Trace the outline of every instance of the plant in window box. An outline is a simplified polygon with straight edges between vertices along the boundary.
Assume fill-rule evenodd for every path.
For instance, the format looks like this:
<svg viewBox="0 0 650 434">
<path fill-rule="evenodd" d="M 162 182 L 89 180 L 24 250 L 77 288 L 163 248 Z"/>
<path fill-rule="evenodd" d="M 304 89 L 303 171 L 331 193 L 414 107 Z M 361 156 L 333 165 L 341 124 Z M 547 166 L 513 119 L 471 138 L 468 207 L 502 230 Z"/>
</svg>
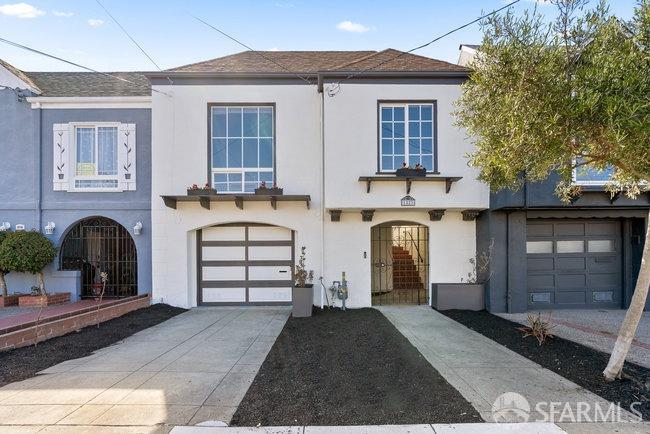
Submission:
<svg viewBox="0 0 650 434">
<path fill-rule="evenodd" d="M 427 169 L 419 163 L 414 166 L 415 167 L 408 166 L 406 162 L 404 162 L 403 167 L 396 170 L 396 176 L 405 177 L 426 177 Z"/>
<path fill-rule="evenodd" d="M 262 181 L 259 187 L 255 189 L 255 194 L 262 195 L 282 195 L 283 193 L 283 189 L 278 187 L 276 183 L 273 183 L 272 187 L 268 187 L 265 181 Z"/>
<path fill-rule="evenodd" d="M 294 284 L 292 288 L 292 316 L 297 317 L 308 317 L 312 315 L 313 297 L 313 270 L 306 270 L 306 248 L 304 245 L 301 249 L 301 254 L 298 262 L 295 267 L 294 280 Z"/>
<path fill-rule="evenodd" d="M 207 183 L 204 186 L 200 187 L 196 184 L 194 184 L 187 188 L 187 196 L 199 196 L 214 195 L 218 192 Z"/>
</svg>

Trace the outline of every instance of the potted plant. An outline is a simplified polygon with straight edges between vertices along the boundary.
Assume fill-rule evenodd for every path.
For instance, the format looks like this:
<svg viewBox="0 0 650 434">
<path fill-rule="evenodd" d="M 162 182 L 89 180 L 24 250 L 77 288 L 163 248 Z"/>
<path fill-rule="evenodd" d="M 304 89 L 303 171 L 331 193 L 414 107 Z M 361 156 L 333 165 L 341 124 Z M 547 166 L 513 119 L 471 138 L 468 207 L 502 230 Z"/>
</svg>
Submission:
<svg viewBox="0 0 650 434">
<path fill-rule="evenodd" d="M 468 273 L 466 278 L 461 278 L 461 283 L 432 283 L 432 307 L 438 310 L 460 309 L 477 311 L 485 309 L 485 284 L 489 279 L 491 274 L 490 267 L 491 256 L 494 248 L 494 240 L 492 240 L 487 251 L 481 253 L 477 253 L 476 257 L 468 260 L 472 267 L 472 271 Z"/>
<path fill-rule="evenodd" d="M 56 258 L 56 250 L 51 241 L 37 231 L 20 231 L 8 234 L 0 247 L 0 266 L 5 270 L 23 273 L 36 274 L 38 281 L 38 295 L 20 295 L 19 300 L 19 306 L 39 306 L 70 301 L 70 293 L 49 294 L 46 290 L 43 269 Z"/>
<path fill-rule="evenodd" d="M 19 295 L 15 294 L 10 296 L 8 294 L 8 290 L 5 278 L 5 275 L 9 273 L 8 269 L 3 268 L 2 264 L 0 262 L 0 290 L 2 291 L 2 295 L 0 297 L 0 307 L 14 306 L 18 304 L 18 299 Z M 1 245 L 9 233 L 4 231 L 0 233 L 0 245 Z"/>
<path fill-rule="evenodd" d="M 406 162 L 404 162 L 403 167 L 396 170 L 396 176 L 405 177 L 426 177 L 427 169 L 419 163 L 414 166 L 415 167 L 408 166 Z"/>
<path fill-rule="evenodd" d="M 283 193 L 283 189 L 278 187 L 276 183 L 274 182 L 272 186 L 273 187 L 268 187 L 265 181 L 262 181 L 259 186 L 259 187 L 255 189 L 255 194 L 260 195 L 282 195 Z"/>
<path fill-rule="evenodd" d="M 301 249 L 301 254 L 298 263 L 295 268 L 294 280 L 294 284 L 292 288 L 292 316 L 297 317 L 308 317 L 312 315 L 313 297 L 313 270 L 307 270 L 305 262 L 306 260 L 306 248 L 304 245 Z"/>
<path fill-rule="evenodd" d="M 207 183 L 203 187 L 199 187 L 197 184 L 193 184 L 193 185 L 187 188 L 187 195 L 192 196 L 198 196 L 213 195 L 217 194 L 217 191 Z"/>
</svg>

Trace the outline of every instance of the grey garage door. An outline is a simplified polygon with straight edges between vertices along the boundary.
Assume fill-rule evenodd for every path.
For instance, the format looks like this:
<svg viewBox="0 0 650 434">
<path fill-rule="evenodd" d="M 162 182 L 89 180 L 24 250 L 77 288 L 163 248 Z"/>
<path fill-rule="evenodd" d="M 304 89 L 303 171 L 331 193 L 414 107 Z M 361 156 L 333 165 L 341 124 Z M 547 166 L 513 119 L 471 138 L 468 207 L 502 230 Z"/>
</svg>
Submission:
<svg viewBox="0 0 650 434">
<path fill-rule="evenodd" d="M 250 304 L 291 304 L 292 273 L 294 260 L 294 231 L 280 227 L 256 224 L 239 224 L 208 227 L 197 232 L 197 305 Z"/>
<path fill-rule="evenodd" d="M 622 288 L 622 255 L 621 226 L 620 222 L 611 220 L 582 220 L 572 219 L 558 220 L 530 219 L 527 224 L 527 263 L 528 305 L 529 309 L 584 308 L 617 308 L 621 306 Z"/>
</svg>

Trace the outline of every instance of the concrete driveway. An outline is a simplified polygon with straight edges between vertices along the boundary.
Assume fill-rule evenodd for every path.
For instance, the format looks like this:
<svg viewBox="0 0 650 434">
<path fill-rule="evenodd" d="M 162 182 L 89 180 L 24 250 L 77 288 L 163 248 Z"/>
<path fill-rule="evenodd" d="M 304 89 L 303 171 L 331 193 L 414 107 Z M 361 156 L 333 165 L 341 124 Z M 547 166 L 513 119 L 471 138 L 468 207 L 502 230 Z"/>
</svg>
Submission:
<svg viewBox="0 0 650 434">
<path fill-rule="evenodd" d="M 20 430 L 24 432 L 68 431 L 75 428 L 83 433 L 91 425 L 103 432 L 140 432 L 167 431 L 173 425 L 191 425 L 210 420 L 229 421 L 290 314 L 290 309 L 283 307 L 247 307 L 243 308 L 196 308 L 136 334 L 117 344 L 100 350 L 88 357 L 67 361 L 46 370 L 36 377 L 0 388 L 0 432 Z"/>
<path fill-rule="evenodd" d="M 627 311 L 623 310 L 558 310 L 551 312 L 541 312 L 542 318 L 551 320 L 554 325 L 553 334 L 575 342 L 580 343 L 609 354 L 612 350 L 620 327 Z M 650 312 L 644 312 L 636 332 L 635 338 L 628 354 L 627 360 L 631 361 L 643 366 L 650 368 Z M 511 314 L 502 313 L 496 314 L 506 319 L 524 324 L 528 323 L 526 313 Z"/>
</svg>

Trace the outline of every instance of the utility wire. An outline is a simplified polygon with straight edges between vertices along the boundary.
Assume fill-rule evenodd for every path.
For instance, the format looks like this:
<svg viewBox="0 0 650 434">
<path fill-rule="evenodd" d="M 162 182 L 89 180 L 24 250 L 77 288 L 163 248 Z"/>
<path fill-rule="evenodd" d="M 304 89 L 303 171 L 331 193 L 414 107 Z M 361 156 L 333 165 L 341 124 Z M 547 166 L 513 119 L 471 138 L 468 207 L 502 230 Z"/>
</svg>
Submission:
<svg viewBox="0 0 650 434">
<path fill-rule="evenodd" d="M 393 57 L 383 61 L 372 67 L 350 74 L 335 84 L 337 88 L 335 93 L 329 96 L 334 96 L 338 91 L 342 82 L 346 81 L 366 72 L 372 71 L 380 66 L 393 61 L 406 54 L 408 54 L 426 47 L 452 34 L 486 18 L 512 6 L 521 0 L 515 0 L 487 14 L 481 16 L 471 21 L 453 29 L 441 35 L 436 37 L 428 42 L 411 49 L 407 51 L 401 52 L 397 55 Z"/>
<path fill-rule="evenodd" d="M 224 36 L 263 58 L 268 61 L 291 73 L 295 75 L 302 80 L 311 85 L 312 83 L 307 77 L 297 74 L 292 70 L 271 58 L 265 55 L 261 52 L 254 49 L 248 45 L 242 42 L 218 28 L 214 26 L 200 18 L 190 13 L 188 14 L 198 21 L 211 28 Z"/>
<path fill-rule="evenodd" d="M 150 86 L 145 85 L 114 75 L 104 72 L 99 71 L 62 58 L 15 42 L 5 39 L 0 37 L 0 42 L 34 53 L 80 68 L 92 72 L 99 74 L 140 87 L 145 87 L 151 91 L 163 94 L 167 96 L 171 96 L 169 94 L 155 89 Z"/>
<path fill-rule="evenodd" d="M 106 13 L 118 26 L 123 32 L 133 43 L 149 60 L 158 70 L 162 72 L 162 70 L 160 67 L 153 59 L 144 49 L 129 33 L 118 21 L 100 1 L 101 0 L 95 0 L 96 2 Z"/>
</svg>

